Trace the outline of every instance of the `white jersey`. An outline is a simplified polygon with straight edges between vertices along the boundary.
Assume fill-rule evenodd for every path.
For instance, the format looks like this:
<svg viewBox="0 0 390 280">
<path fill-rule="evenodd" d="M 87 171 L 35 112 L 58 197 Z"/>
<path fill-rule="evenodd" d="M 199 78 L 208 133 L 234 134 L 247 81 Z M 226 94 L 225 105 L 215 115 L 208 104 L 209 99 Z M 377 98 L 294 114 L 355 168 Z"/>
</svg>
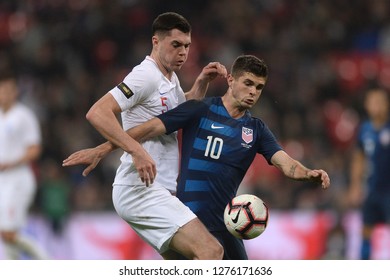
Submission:
<svg viewBox="0 0 390 280">
<path fill-rule="evenodd" d="M 155 61 L 148 55 L 144 61 L 133 69 L 125 78 L 122 83 L 115 87 L 110 92 L 118 103 L 122 111 L 121 117 L 124 130 L 128 129 L 143 123 L 152 118 L 177 106 L 185 101 L 185 96 L 178 79 L 177 75 L 173 73 L 171 80 L 168 80 L 159 69 Z M 154 181 L 171 191 L 176 191 L 176 182 L 179 170 L 179 155 L 177 137 L 176 132 L 169 135 L 162 135 L 141 144 L 156 162 L 157 175 Z M 133 164 L 131 156 L 125 151 L 121 158 L 121 164 L 118 169 L 115 177 L 114 184 L 127 185 L 143 185 Z"/>
<path fill-rule="evenodd" d="M 8 163 L 17 161 L 24 155 L 28 146 L 42 143 L 41 142 L 41 134 L 38 120 L 31 110 L 21 103 L 16 103 L 6 114 L 0 109 L 0 163 Z"/>
</svg>

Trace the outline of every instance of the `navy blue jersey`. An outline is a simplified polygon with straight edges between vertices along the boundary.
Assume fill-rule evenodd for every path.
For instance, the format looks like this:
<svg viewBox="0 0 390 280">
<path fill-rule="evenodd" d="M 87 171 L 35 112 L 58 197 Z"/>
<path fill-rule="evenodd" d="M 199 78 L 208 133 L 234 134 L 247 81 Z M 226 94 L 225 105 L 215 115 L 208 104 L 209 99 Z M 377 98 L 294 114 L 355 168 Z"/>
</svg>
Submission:
<svg viewBox="0 0 390 280">
<path fill-rule="evenodd" d="M 206 226 L 211 231 L 226 229 L 223 219 L 224 210 L 226 205 L 236 194 L 239 186 L 256 153 L 262 154 L 269 163 L 272 156 L 278 151 L 282 149 L 269 129 L 260 119 L 251 117 L 249 112 L 239 119 L 235 119 L 230 116 L 224 106 L 220 97 L 215 97 L 197 101 L 188 101 L 169 111 L 159 116 L 166 128 L 168 134 L 182 128 L 182 153 L 180 174 L 178 184 L 177 195 L 180 200 L 191 209 Z"/>
<path fill-rule="evenodd" d="M 358 137 L 358 144 L 368 159 L 368 173 L 367 182 L 369 191 L 386 191 L 390 192 L 390 122 L 378 130 L 379 129 L 374 128 L 371 122 L 367 121 L 361 125 Z"/>
</svg>

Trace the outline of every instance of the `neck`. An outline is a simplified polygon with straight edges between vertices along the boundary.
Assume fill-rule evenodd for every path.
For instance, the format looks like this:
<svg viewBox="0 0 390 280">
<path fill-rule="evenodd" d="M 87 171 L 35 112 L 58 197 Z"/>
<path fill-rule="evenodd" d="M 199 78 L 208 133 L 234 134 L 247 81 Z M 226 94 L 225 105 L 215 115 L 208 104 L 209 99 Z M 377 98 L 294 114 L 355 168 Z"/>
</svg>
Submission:
<svg viewBox="0 0 390 280">
<path fill-rule="evenodd" d="M 0 109 L 5 113 L 9 111 L 11 109 L 12 105 L 13 104 L 4 104 L 0 106 Z"/>
<path fill-rule="evenodd" d="M 372 120 L 372 122 L 373 126 L 378 129 L 385 125 L 387 123 L 388 119 L 387 117 L 378 117 Z"/>
<path fill-rule="evenodd" d="M 230 94 L 226 93 L 222 98 L 222 101 L 226 109 L 231 117 L 235 119 L 241 118 L 245 114 L 246 110 L 246 109 L 242 107 L 239 101 Z"/>
<path fill-rule="evenodd" d="M 153 51 L 150 56 L 154 61 L 159 69 L 165 77 L 169 80 L 171 79 L 173 72 L 166 67 L 164 65 L 158 58 L 158 57 Z"/>
</svg>

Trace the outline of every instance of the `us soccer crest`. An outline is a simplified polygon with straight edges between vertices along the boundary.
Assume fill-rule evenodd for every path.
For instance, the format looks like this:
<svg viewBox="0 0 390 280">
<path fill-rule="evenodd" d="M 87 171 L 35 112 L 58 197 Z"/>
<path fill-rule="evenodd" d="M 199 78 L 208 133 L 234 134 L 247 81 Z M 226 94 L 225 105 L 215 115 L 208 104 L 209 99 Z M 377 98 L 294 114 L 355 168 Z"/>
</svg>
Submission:
<svg viewBox="0 0 390 280">
<path fill-rule="evenodd" d="M 243 141 L 247 144 L 253 141 L 253 129 L 245 128 L 247 127 L 242 127 L 242 137 Z"/>
</svg>

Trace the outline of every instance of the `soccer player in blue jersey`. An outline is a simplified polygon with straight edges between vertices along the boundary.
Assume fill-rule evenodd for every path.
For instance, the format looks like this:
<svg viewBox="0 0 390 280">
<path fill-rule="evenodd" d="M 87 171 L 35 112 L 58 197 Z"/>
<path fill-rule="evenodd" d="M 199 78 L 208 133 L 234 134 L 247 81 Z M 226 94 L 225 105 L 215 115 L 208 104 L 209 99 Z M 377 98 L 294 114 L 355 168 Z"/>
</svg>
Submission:
<svg viewBox="0 0 390 280">
<path fill-rule="evenodd" d="M 130 135 L 141 142 L 161 134 L 169 134 L 180 129 L 183 131 L 182 142 L 182 153 L 180 173 L 177 190 L 177 197 L 192 210 L 224 247 L 224 259 L 248 259 L 243 242 L 230 234 L 226 229 L 223 218 L 224 209 L 227 204 L 237 193 L 238 188 L 245 174 L 257 153 L 262 154 L 267 161 L 277 167 L 288 177 L 298 180 L 308 180 L 321 184 L 323 188 L 328 188 L 330 181 L 328 174 L 320 169 L 312 170 L 305 167 L 299 162 L 291 158 L 281 147 L 270 130 L 262 120 L 252 117 L 248 109 L 255 105 L 259 98 L 266 83 L 268 75 L 268 69 L 263 60 L 251 55 L 242 55 L 236 59 L 227 78 L 228 86 L 227 92 L 221 97 L 206 98 L 201 100 L 188 101 L 169 111 L 129 131 Z M 77 154 L 66 161 L 70 165 L 85 163 L 91 163 L 96 167 L 97 161 L 85 160 L 92 155 Z M 101 155 L 115 147 L 111 146 L 96 153 Z M 87 154 L 91 150 L 84 150 Z"/>
<path fill-rule="evenodd" d="M 388 92 L 381 88 L 375 88 L 367 91 L 365 98 L 364 105 L 368 119 L 361 123 L 357 138 L 357 145 L 352 157 L 351 165 L 350 186 L 350 197 L 352 205 L 357 206 L 364 200 L 362 206 L 362 217 L 363 225 L 362 232 L 361 259 L 369 259 L 372 257 L 371 252 L 371 238 L 374 227 L 379 224 L 390 224 L 390 130 L 389 107 L 389 97 Z"/>
</svg>

